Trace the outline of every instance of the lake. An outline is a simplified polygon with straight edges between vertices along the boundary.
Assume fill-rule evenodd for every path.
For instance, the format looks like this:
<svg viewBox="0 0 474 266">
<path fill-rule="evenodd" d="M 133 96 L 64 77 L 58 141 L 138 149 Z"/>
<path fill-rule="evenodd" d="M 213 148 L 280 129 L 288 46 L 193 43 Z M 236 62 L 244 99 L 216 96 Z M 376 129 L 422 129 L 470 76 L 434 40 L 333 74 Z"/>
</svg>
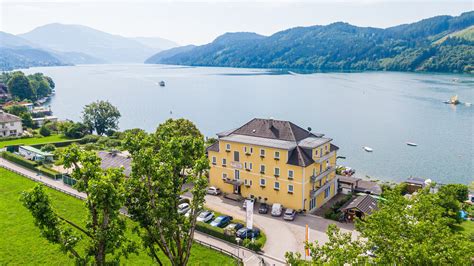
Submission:
<svg viewBox="0 0 474 266">
<path fill-rule="evenodd" d="M 121 130 L 138 127 L 151 131 L 168 118 L 186 118 L 192 120 L 206 136 L 214 136 L 218 132 L 238 127 L 255 117 L 289 120 L 304 128 L 311 127 L 313 132 L 322 133 L 334 139 L 333 143 L 340 147 L 338 155 L 347 157 L 337 163 L 355 168 L 358 174 L 386 180 L 401 181 L 410 176 L 421 176 L 443 183 L 467 183 L 474 180 L 474 106 L 454 106 L 441 103 L 456 93 L 462 102 L 474 102 L 474 75 L 425 74 L 386 72 L 297 74 L 292 72 L 248 69 L 139 65 L 92 65 L 34 68 L 23 71 L 27 73 L 42 72 L 53 78 L 56 84 L 56 94 L 49 103 L 55 115 L 64 119 L 79 120 L 83 106 L 95 100 L 108 100 L 120 109 L 122 116 L 120 123 Z M 375 151 L 369 154 L 363 150 L 363 146 L 370 146 Z M 418 143 L 417 147 L 406 146 L 406 142 Z M 160 80 L 166 81 L 166 88 L 158 85 Z"/>
</svg>

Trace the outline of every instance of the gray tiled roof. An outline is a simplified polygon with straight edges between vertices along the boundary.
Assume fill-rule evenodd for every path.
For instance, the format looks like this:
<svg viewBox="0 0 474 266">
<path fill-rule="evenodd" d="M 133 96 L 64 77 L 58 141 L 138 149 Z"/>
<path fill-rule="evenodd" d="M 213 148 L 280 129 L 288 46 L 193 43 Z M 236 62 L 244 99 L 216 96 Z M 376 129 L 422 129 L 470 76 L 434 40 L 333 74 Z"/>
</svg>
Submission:
<svg viewBox="0 0 474 266">
<path fill-rule="evenodd" d="M 306 138 L 314 135 L 310 132 L 288 121 L 284 121 L 271 119 L 265 119 L 255 118 L 232 132 L 232 134 L 245 135 L 264 138 L 276 139 L 290 141 L 300 141 Z"/>
<path fill-rule="evenodd" d="M 219 152 L 219 143 L 217 140 L 216 142 L 212 144 L 206 148 L 206 151 L 212 151 Z"/>
<path fill-rule="evenodd" d="M 103 169 L 124 167 L 124 173 L 126 176 L 130 176 L 131 172 L 131 165 L 132 159 L 124 155 L 116 153 L 104 151 L 100 151 L 99 150 L 98 155 L 101 159 L 101 168 Z"/>
<path fill-rule="evenodd" d="M 0 110 L 0 123 L 4 123 L 15 122 L 21 121 L 21 119 L 20 118 L 16 116 L 5 112 Z"/>
<path fill-rule="evenodd" d="M 289 150 L 294 148 L 295 146 L 296 148 L 296 143 L 294 142 L 283 140 L 267 138 L 258 137 L 245 135 L 241 135 L 232 133 L 233 134 L 223 137 L 221 137 L 220 140 L 228 141 L 233 142 L 250 144 L 283 149 Z"/>
<path fill-rule="evenodd" d="M 377 202 L 374 198 L 369 195 L 365 195 L 361 196 L 358 196 L 354 198 L 342 206 L 342 207 L 339 209 L 343 211 L 356 208 L 357 209 L 366 214 L 371 214 L 373 211 L 378 210 Z"/>
<path fill-rule="evenodd" d="M 309 152 L 302 148 L 298 146 L 290 152 L 289 158 L 287 163 L 291 165 L 302 166 L 307 166 L 313 163 L 315 161 L 311 158 L 311 154 L 310 150 Z"/>
</svg>

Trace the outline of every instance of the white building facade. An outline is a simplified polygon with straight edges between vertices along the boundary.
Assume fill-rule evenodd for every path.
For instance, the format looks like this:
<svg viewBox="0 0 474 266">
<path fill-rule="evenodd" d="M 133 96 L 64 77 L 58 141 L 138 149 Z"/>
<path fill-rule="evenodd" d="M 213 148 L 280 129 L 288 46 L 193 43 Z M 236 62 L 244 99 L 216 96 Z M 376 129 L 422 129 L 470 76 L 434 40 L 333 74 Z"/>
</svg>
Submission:
<svg viewBox="0 0 474 266">
<path fill-rule="evenodd" d="M 12 137 L 21 136 L 23 133 L 22 123 L 20 118 L 14 115 L 10 114 L 7 113 L 1 110 L 0 111 L 0 138 L 5 137 Z"/>
</svg>

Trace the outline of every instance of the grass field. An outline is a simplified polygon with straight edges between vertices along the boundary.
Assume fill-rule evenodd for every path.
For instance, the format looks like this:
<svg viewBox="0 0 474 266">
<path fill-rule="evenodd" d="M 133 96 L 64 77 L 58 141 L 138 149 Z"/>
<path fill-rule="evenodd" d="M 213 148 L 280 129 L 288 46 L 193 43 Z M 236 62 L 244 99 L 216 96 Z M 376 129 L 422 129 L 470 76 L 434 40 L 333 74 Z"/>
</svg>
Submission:
<svg viewBox="0 0 474 266">
<path fill-rule="evenodd" d="M 456 231 L 461 232 L 461 233 L 469 235 L 474 234 L 474 221 L 471 221 L 467 220 L 469 221 L 463 221 L 460 225 L 456 225 Z"/>
<path fill-rule="evenodd" d="M 64 141 L 69 139 L 62 135 L 50 135 L 52 136 L 44 137 L 38 137 L 26 138 L 10 140 L 2 141 L 0 139 L 0 148 L 11 145 L 17 145 L 21 144 L 28 145 L 42 144 L 56 142 Z"/>
<path fill-rule="evenodd" d="M 62 253 L 57 245 L 51 244 L 41 237 L 38 229 L 34 226 L 32 216 L 21 204 L 19 198 L 22 191 L 32 188 L 35 184 L 35 182 L 8 171 L 0 167 L 0 237 L 0 265 L 74 265 L 74 260 Z M 68 218 L 74 222 L 83 225 L 86 214 L 86 210 L 82 201 L 51 189 L 47 188 L 48 195 L 51 197 L 54 207 L 59 214 Z M 234 265 L 235 262 L 231 258 L 220 253 L 196 244 L 192 248 L 192 253 L 189 265 Z M 121 263 L 125 265 L 150 265 L 154 263 L 142 249 L 139 255 L 132 255 L 127 259 L 123 258 Z M 137 236 L 131 233 L 131 222 L 128 222 L 129 230 L 128 235 L 132 238 L 138 241 Z"/>
</svg>

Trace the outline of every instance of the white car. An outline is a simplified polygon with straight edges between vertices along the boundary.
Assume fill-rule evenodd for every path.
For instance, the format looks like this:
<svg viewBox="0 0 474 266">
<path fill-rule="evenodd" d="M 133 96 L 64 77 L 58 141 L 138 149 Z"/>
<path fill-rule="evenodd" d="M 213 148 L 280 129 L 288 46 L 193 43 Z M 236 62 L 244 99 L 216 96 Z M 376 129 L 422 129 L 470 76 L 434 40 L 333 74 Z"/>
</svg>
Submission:
<svg viewBox="0 0 474 266">
<path fill-rule="evenodd" d="M 214 217 L 214 213 L 210 211 L 204 210 L 206 211 L 201 212 L 197 218 L 197 221 L 200 222 L 206 222 L 206 223 L 211 221 Z"/>
<path fill-rule="evenodd" d="M 219 188 L 214 187 L 210 186 L 212 187 L 207 188 L 207 194 L 216 195 L 222 194 L 221 193 L 221 192 Z"/>
<path fill-rule="evenodd" d="M 187 203 L 182 203 L 178 205 L 178 213 L 180 214 L 184 214 L 190 210 L 190 205 Z"/>
<path fill-rule="evenodd" d="M 272 205 L 271 215 L 274 216 L 281 216 L 283 211 L 283 208 L 281 204 L 277 203 L 276 203 Z"/>
</svg>

